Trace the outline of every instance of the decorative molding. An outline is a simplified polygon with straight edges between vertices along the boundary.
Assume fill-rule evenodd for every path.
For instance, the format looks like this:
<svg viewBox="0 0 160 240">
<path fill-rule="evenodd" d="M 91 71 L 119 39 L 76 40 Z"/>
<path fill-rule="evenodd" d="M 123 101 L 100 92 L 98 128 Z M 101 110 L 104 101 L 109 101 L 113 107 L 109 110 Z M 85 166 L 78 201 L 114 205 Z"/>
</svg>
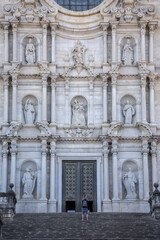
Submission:
<svg viewBox="0 0 160 240">
<path fill-rule="evenodd" d="M 18 122 L 11 122 L 11 124 L 8 129 L 6 133 L 7 137 L 11 137 L 19 135 L 18 134 L 18 132 L 22 127 L 23 126 L 22 123 Z"/>
<path fill-rule="evenodd" d="M 110 137 L 115 136 L 117 136 L 118 133 L 123 124 L 124 123 L 119 122 L 121 123 L 117 123 L 111 126 L 108 130 L 108 134 Z"/>
<path fill-rule="evenodd" d="M 52 136 L 51 135 L 51 133 L 50 128 L 49 128 L 47 123 L 39 122 L 37 122 L 36 125 L 41 132 L 41 136 L 46 137 Z"/>
<path fill-rule="evenodd" d="M 148 124 L 140 123 L 142 122 L 137 122 L 136 127 L 137 125 L 140 129 L 142 134 L 142 136 L 144 136 L 148 137 L 149 135 L 149 137 L 153 135 L 152 131 L 149 125 Z"/>
<path fill-rule="evenodd" d="M 72 137 L 79 138 L 88 138 L 93 136 L 93 131 L 94 133 L 93 129 L 89 129 L 77 128 L 74 129 L 74 128 L 70 129 L 65 129 L 65 134 L 66 132 L 67 137 L 71 137 L 74 138 Z"/>
</svg>

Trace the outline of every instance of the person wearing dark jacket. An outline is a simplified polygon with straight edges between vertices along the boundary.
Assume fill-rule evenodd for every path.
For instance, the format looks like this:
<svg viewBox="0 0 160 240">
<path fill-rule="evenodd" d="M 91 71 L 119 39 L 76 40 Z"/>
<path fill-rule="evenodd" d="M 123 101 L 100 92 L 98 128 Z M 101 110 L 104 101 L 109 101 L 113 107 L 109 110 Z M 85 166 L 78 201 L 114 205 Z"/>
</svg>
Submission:
<svg viewBox="0 0 160 240">
<path fill-rule="evenodd" d="M 84 220 L 84 214 L 86 214 L 87 221 L 88 219 L 88 200 L 86 196 L 82 199 L 82 220 Z"/>
</svg>

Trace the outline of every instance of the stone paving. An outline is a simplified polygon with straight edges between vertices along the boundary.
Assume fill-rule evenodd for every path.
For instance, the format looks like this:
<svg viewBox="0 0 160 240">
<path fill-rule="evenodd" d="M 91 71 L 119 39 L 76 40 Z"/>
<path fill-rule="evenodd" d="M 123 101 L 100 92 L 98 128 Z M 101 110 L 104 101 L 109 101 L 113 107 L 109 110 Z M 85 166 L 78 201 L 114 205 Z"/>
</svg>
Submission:
<svg viewBox="0 0 160 240">
<path fill-rule="evenodd" d="M 160 221 L 154 219 L 148 214 L 110 213 L 93 213 L 89 215 L 89 220 L 81 221 L 81 213 L 56 213 L 54 214 L 17 214 L 13 221 L 4 222 L 3 231 L 3 239 L 14 240 L 25 240 L 29 239 L 38 240 L 38 239 L 43 240 L 57 239 L 62 240 L 98 240 L 102 239 L 111 240 L 115 239 L 122 240 L 160 240 Z"/>
</svg>

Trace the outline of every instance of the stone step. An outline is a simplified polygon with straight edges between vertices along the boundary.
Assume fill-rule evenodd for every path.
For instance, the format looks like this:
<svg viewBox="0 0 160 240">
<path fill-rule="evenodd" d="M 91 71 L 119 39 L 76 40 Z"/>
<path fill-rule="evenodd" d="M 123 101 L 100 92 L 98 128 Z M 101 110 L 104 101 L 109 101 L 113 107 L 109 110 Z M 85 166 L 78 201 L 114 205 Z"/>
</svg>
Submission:
<svg viewBox="0 0 160 240">
<path fill-rule="evenodd" d="M 53 214 L 17 214 L 13 221 L 9 220 L 4 222 L 3 231 L 3 239 L 22 240 L 30 239 L 37 240 L 61 239 L 68 240 L 95 240 L 106 239 L 110 240 L 114 239 L 129 240 L 154 240 L 152 239 L 160 240 L 160 221 L 153 219 L 149 214 L 135 213 L 90 213 L 88 222 L 86 219 L 82 222 L 80 213 L 57 213 Z"/>
</svg>

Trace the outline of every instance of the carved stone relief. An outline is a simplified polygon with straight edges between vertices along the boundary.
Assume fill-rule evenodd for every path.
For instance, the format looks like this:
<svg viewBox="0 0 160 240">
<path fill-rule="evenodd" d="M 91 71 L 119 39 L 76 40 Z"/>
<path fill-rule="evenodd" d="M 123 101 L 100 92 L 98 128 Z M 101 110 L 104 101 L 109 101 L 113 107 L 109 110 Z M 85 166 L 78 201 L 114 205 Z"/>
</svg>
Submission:
<svg viewBox="0 0 160 240">
<path fill-rule="evenodd" d="M 136 199 L 137 197 L 138 180 L 137 177 L 137 167 L 135 163 L 131 161 L 127 161 L 123 164 L 122 173 L 122 183 L 124 188 L 123 189 L 123 198 L 126 199 Z"/>
<path fill-rule="evenodd" d="M 30 95 L 29 95 L 25 97 L 22 102 L 23 113 L 24 119 L 24 123 L 30 125 L 35 124 L 37 116 L 37 110 L 38 104 L 37 100 L 34 96 Z"/>
<path fill-rule="evenodd" d="M 79 127 L 83 127 L 87 126 L 87 113 L 88 109 L 86 100 L 84 100 L 86 99 L 80 96 L 73 98 L 71 104 L 71 111 L 72 109 L 71 116 L 71 120 L 72 126 Z"/>
</svg>

